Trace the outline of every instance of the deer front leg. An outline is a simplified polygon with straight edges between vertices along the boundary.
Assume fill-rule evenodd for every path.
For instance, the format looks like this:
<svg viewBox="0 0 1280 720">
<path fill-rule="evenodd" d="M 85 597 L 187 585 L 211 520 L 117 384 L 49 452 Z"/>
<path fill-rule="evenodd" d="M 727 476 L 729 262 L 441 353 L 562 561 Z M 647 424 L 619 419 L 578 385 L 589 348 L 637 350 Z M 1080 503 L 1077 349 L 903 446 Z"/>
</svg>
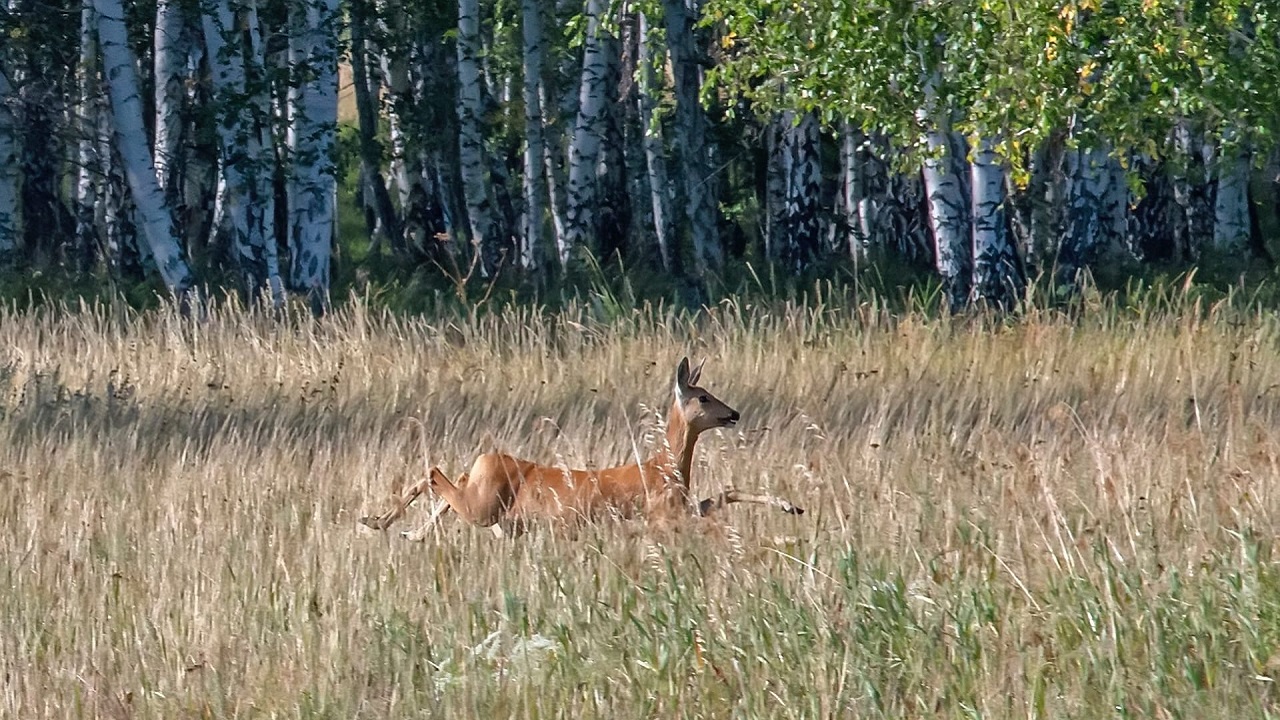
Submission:
<svg viewBox="0 0 1280 720">
<path fill-rule="evenodd" d="M 702 500 L 699 504 L 698 509 L 699 516 L 706 516 L 727 506 L 734 503 L 746 503 L 764 505 L 777 508 L 787 513 L 798 515 L 804 514 L 804 510 L 781 498 L 773 495 L 742 492 L 731 488 L 726 490 L 716 497 Z"/>
<path fill-rule="evenodd" d="M 378 516 L 368 516 L 360 518 L 359 522 L 371 528 L 378 530 L 385 530 L 394 522 L 402 517 L 418 496 L 425 492 L 430 485 L 430 472 L 439 472 L 438 468 L 433 467 L 426 478 L 414 484 L 404 492 L 396 502 L 395 507 Z"/>
</svg>

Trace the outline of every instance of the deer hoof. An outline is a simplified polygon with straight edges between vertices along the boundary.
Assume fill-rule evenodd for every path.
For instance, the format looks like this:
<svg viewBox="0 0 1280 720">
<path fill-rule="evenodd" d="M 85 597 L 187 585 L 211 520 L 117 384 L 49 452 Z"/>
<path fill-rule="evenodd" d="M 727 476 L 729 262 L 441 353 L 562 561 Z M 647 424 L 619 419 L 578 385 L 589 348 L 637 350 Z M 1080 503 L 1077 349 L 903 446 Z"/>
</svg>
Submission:
<svg viewBox="0 0 1280 720">
<path fill-rule="evenodd" d="M 359 518 L 359 523 L 376 530 L 385 530 L 389 524 L 382 516 L 367 516 Z"/>
</svg>

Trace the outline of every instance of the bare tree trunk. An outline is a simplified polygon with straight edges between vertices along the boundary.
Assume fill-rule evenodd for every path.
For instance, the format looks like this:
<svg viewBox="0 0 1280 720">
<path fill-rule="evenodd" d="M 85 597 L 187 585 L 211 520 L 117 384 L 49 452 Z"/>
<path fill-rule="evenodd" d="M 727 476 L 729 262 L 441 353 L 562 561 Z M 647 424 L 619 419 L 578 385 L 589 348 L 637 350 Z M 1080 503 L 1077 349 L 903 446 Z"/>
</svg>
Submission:
<svg viewBox="0 0 1280 720">
<path fill-rule="evenodd" d="M 98 131 L 99 115 L 103 112 L 99 68 L 99 49 L 97 39 L 97 19 L 92 0 L 83 0 L 81 10 L 80 63 L 77 69 L 79 119 L 78 128 L 76 181 L 73 200 L 76 221 L 75 242 L 78 270 L 85 273 L 90 269 L 99 241 L 96 221 L 100 199 L 98 189 L 104 170 L 99 154 Z M 4 158 L 0 156 L 0 169 L 5 166 Z M 5 111 L 0 101 L 0 114 Z"/>
<path fill-rule="evenodd" d="M 817 117 L 812 113 L 806 113 L 797 119 L 793 113 L 787 111 L 777 120 L 783 149 L 784 187 L 781 232 L 775 243 L 776 258 L 793 274 L 800 274 L 816 259 L 820 246 L 820 220 L 818 210 L 821 174 L 818 151 L 819 135 Z"/>
<path fill-rule="evenodd" d="M 1172 227 L 1175 246 L 1174 256 L 1181 260 L 1197 260 L 1202 249 L 1212 241 L 1215 200 L 1209 170 L 1214 164 L 1214 150 L 1212 144 L 1206 142 L 1202 133 L 1194 129 L 1189 121 L 1183 119 L 1175 126 L 1174 139 L 1185 165 L 1185 170 L 1172 178 L 1174 200 L 1181 209 L 1180 216 Z"/>
<path fill-rule="evenodd" d="M 293 0 L 290 6 L 289 70 L 291 75 L 288 96 L 289 122 L 286 141 L 290 152 L 291 168 L 287 182 L 288 232 L 293 287 L 306 293 L 313 315 L 321 315 L 328 306 L 331 256 L 336 220 L 336 181 L 333 160 L 336 138 L 338 80 L 337 76 L 339 17 L 337 0 Z"/>
<path fill-rule="evenodd" d="M 957 142 L 963 142 L 944 130 L 930 130 L 925 137 L 932 154 L 924 163 L 923 176 L 931 227 L 935 244 L 935 262 L 951 308 L 956 311 L 966 306 L 970 298 L 972 273 L 972 251 L 968 204 L 962 176 L 957 171 Z"/>
<path fill-rule="evenodd" d="M 20 184 L 21 174 L 19 168 L 18 123 L 12 108 L 16 105 L 17 96 L 5 72 L 0 69 L 0 261 L 8 262 L 19 249 L 22 230 L 20 214 Z"/>
<path fill-rule="evenodd" d="M 973 263 L 972 293 L 975 301 L 987 303 L 1003 309 L 1012 308 L 1021 298 L 1025 285 L 1019 260 L 1006 228 L 1004 193 L 1005 177 L 1004 169 L 988 138 L 981 138 L 974 154 L 971 168 Z"/>
<path fill-rule="evenodd" d="M 561 265 L 567 267 L 576 248 L 586 246 L 595 226 L 597 196 L 596 169 L 600 151 L 606 106 L 605 78 L 608 71 L 602 39 L 601 16 L 605 7 L 602 0 L 586 0 L 585 12 L 587 21 L 581 78 L 579 88 L 579 106 L 568 153 L 568 182 L 566 198 L 566 217 L 565 234 L 558 250 Z"/>
<path fill-rule="evenodd" d="M 351 61 L 359 136 L 359 150 L 362 175 L 371 198 L 365 199 L 373 208 L 377 220 L 373 243 L 375 250 L 384 237 L 394 255 L 402 256 L 405 249 L 401 225 L 382 171 L 383 148 L 377 137 L 378 127 L 377 90 L 370 75 L 368 61 L 369 54 L 368 31 L 374 10 L 368 0 L 352 0 L 350 11 Z"/>
<path fill-rule="evenodd" d="M 119 0 L 97 0 L 99 38 L 113 111 L 115 136 L 120 155 L 124 163 L 131 193 L 143 222 L 143 232 L 165 285 L 176 300 L 183 304 L 193 283 L 193 278 L 183 256 L 175 230 L 173 217 L 157 180 L 153 158 L 150 154 L 145 129 L 135 59 L 128 43 L 123 10 Z"/>
<path fill-rule="evenodd" d="M 481 73 L 480 12 L 479 0 L 458 0 L 459 15 L 456 45 L 458 80 L 459 159 L 463 190 L 473 248 L 483 259 L 483 267 L 490 273 L 497 271 L 497 261 L 488 251 L 494 242 L 493 203 L 486 170 L 488 162 L 485 156 L 484 139 L 483 101 L 484 91 Z"/>
<path fill-rule="evenodd" d="M 543 80 L 544 38 L 541 9 L 537 0 L 521 0 L 522 20 L 522 42 L 524 78 L 522 88 L 522 99 L 524 104 L 525 146 L 522 154 L 524 211 L 523 236 L 519 251 L 521 266 L 528 271 L 542 266 L 545 255 L 544 222 L 547 215 L 547 179 L 544 167 L 545 145 L 543 112 L 541 102 Z"/>
<path fill-rule="evenodd" d="M 250 302 L 255 302 L 265 288 L 274 306 L 282 306 L 284 297 L 275 233 L 275 195 L 272 175 L 275 168 L 261 39 L 256 10 L 252 3 L 236 7 L 243 15 L 234 15 L 228 0 L 212 0 L 202 17 L 205 44 L 212 71 L 214 89 L 221 102 L 222 114 L 217 123 L 225 185 L 222 190 L 222 213 L 233 231 L 232 246 L 245 278 L 245 291 Z M 248 28 L 248 37 L 246 42 L 242 28 Z"/>
<path fill-rule="evenodd" d="M 153 47 L 155 72 L 155 156 L 157 179 L 171 206 L 176 208 L 181 201 L 179 165 L 181 161 L 181 148 L 183 140 L 183 104 L 186 96 L 188 45 L 189 41 L 183 7 L 177 0 L 158 0 L 156 7 L 156 27 Z"/>
<path fill-rule="evenodd" d="M 651 40 L 649 22 L 645 12 L 638 13 L 638 48 L 637 71 L 639 82 L 638 97 L 643 136 L 643 144 L 655 235 L 663 268 L 668 271 L 673 270 L 671 192 L 661 123 L 656 113 L 661 89 L 660 69 L 665 65 L 665 52 Z"/>
<path fill-rule="evenodd" d="M 693 19 L 683 0 L 664 0 L 663 9 L 675 88 L 676 107 L 674 129 L 675 146 L 682 165 L 682 174 L 696 269 L 700 275 L 719 269 L 723 262 L 723 251 L 717 231 L 718 209 L 710 162 L 710 147 L 707 139 L 708 121 L 699 101 L 703 53 L 697 47 L 693 31 Z"/>
<path fill-rule="evenodd" d="M 1217 189 L 1215 198 L 1213 244 L 1215 251 L 1225 256 L 1240 258 L 1252 256 L 1251 229 L 1248 194 L 1250 169 L 1250 153 L 1247 147 L 1238 144 L 1232 145 L 1234 134 L 1227 134 L 1226 142 L 1217 163 Z"/>
</svg>

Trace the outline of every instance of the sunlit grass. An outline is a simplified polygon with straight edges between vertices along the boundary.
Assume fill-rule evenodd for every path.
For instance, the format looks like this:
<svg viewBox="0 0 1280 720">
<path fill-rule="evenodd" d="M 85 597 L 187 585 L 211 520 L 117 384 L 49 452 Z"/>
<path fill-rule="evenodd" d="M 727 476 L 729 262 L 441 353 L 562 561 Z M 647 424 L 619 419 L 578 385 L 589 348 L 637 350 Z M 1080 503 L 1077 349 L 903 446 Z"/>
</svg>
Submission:
<svg viewBox="0 0 1280 720">
<path fill-rule="evenodd" d="M 588 306 L 545 316 L 523 310 L 441 322 L 382 317 L 355 304 L 319 322 L 217 311 L 202 323 L 111 308 L 0 314 L 0 706 L 1 717 L 1051 717 L 1261 717 L 1276 713 L 1280 652 L 1280 575 L 1275 560 L 1280 442 L 1280 324 L 1267 314 L 1173 305 L 1145 311 L 1098 307 L 1074 319 L 1038 312 L 1013 321 L 889 317 L 875 307 L 750 307 L 730 302 L 693 316 L 652 309 L 597 322 Z M 509 542 L 450 518 L 434 539 L 419 545 L 359 528 L 355 518 L 384 508 L 391 489 L 437 463 L 452 475 L 489 448 L 574 466 L 626 463 L 645 449 L 667 404 L 675 364 L 683 354 L 708 358 L 703 383 L 745 416 L 740 426 L 704 435 L 695 466 L 694 491 L 702 498 L 730 485 L 776 492 L 811 510 L 801 517 L 735 506 L 715 520 L 651 530 L 641 521 L 605 523 L 570 535 L 543 529 Z M 424 501 L 402 527 L 424 519 Z"/>
</svg>

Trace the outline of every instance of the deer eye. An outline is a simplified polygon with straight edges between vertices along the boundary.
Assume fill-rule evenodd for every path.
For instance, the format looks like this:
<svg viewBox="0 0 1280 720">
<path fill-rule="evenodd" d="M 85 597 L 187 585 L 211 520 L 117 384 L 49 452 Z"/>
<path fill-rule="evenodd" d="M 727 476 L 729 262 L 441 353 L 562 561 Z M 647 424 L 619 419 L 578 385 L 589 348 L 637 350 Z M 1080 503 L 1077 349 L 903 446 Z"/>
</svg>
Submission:
<svg viewBox="0 0 1280 720">
<path fill-rule="evenodd" d="M 699 401 L 705 403 L 709 402 L 709 396 L 705 394 L 699 396 Z"/>
</svg>

